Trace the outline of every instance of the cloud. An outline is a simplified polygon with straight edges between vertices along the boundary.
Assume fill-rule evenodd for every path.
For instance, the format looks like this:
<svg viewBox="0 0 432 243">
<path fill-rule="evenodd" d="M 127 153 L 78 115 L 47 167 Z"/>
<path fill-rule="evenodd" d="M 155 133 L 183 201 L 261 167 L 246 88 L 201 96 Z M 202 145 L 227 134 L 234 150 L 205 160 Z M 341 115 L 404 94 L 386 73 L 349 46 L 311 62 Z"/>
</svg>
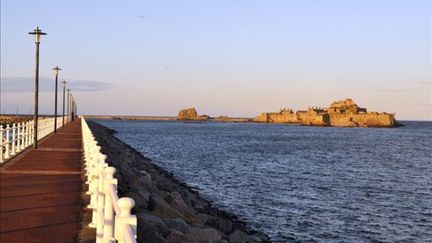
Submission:
<svg viewBox="0 0 432 243">
<path fill-rule="evenodd" d="M 1 93 L 25 93 L 34 91 L 34 77 L 1 77 Z M 67 83 L 67 87 L 76 92 L 94 92 L 103 91 L 111 88 L 112 85 L 109 83 L 101 81 L 83 80 L 72 80 Z M 55 82 L 54 78 L 46 77 L 39 77 L 39 92 L 53 92 L 55 88 L 54 82 Z M 59 91 L 62 89 L 61 78 L 58 85 Z"/>
</svg>

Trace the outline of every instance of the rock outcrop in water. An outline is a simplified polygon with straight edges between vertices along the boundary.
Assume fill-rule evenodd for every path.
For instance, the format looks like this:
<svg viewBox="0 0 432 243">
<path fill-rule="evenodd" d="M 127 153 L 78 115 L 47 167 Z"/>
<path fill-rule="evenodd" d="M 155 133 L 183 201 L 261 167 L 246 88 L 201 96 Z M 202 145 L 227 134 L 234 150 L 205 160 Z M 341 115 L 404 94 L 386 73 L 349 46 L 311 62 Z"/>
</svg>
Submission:
<svg viewBox="0 0 432 243">
<path fill-rule="evenodd" d="M 318 126 L 356 127 L 393 127 L 398 125 L 395 119 L 395 115 L 389 113 L 367 112 L 367 109 L 359 107 L 353 100 L 348 98 L 344 100 L 331 103 L 328 108 L 310 107 L 305 111 L 298 111 L 295 113 L 289 109 L 284 109 L 277 113 L 263 113 L 254 119 L 255 122 L 280 123 L 299 123 L 303 125 Z"/>
<path fill-rule="evenodd" d="M 269 242 L 268 237 L 263 233 L 248 228 L 245 223 L 233 215 L 212 206 L 210 202 L 202 198 L 197 191 L 189 187 L 185 184 L 175 179 L 173 175 L 154 164 L 135 150 L 112 135 L 115 131 L 90 121 L 88 123 L 101 148 L 103 153 L 107 155 L 107 162 L 117 168 L 116 177 L 119 181 L 118 187 L 119 197 L 127 196 L 133 198 L 136 203 L 133 211 L 138 219 L 138 242 L 179 243 L 197 243 L 202 242 L 225 243 L 230 242 L 247 243 Z"/>
<path fill-rule="evenodd" d="M 207 115 L 198 115 L 198 114 L 195 108 L 189 108 L 181 110 L 180 111 L 177 118 L 179 120 L 187 120 L 200 121 L 204 121 L 209 119 L 210 117 Z"/>
</svg>

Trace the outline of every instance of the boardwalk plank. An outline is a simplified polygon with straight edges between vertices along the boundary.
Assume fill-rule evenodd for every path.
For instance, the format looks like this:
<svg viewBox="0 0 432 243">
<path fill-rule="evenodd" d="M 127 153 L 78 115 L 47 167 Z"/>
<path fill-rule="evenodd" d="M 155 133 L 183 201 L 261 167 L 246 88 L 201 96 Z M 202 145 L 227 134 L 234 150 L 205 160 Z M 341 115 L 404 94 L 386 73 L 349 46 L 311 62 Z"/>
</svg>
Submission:
<svg viewBox="0 0 432 243">
<path fill-rule="evenodd" d="M 11 160 L 0 168 L 0 242 L 76 242 L 80 228 L 80 215 L 82 211 L 82 204 L 81 191 L 83 184 L 81 180 L 82 149 L 81 130 L 81 124 L 79 119 L 58 130 L 58 134 L 51 134 L 41 142 L 37 150 L 30 148 Z"/>
<path fill-rule="evenodd" d="M 10 232 L 6 234 L 0 234 L 0 242 L 7 242 L 38 243 L 57 242 L 61 243 L 76 242 L 76 233 L 79 229 L 78 230 L 78 226 L 75 222 L 73 223 L 59 224 L 30 229 L 21 230 Z"/>
</svg>

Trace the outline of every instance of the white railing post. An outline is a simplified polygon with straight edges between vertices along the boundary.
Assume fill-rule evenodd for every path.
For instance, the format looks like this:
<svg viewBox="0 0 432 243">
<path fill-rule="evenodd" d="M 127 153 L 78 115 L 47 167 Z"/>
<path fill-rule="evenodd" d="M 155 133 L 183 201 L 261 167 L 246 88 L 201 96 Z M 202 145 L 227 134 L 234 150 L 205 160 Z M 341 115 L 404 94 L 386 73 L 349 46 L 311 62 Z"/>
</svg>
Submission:
<svg viewBox="0 0 432 243">
<path fill-rule="evenodd" d="M 114 167 L 107 167 L 104 171 L 105 175 L 104 184 L 105 202 L 104 209 L 104 222 L 105 224 L 103 230 L 104 240 L 102 241 L 107 242 L 112 242 L 114 239 L 114 217 L 113 200 L 114 200 L 110 195 L 109 190 L 114 190 L 115 193 L 117 193 L 117 179 L 114 178 L 114 174 L 116 170 Z"/>
<path fill-rule="evenodd" d="M 20 151 L 24 149 L 25 148 L 24 144 L 25 132 L 25 122 L 22 122 L 20 126 L 21 126 L 20 133 Z"/>
<path fill-rule="evenodd" d="M 42 131 L 38 134 L 40 135 L 38 139 L 38 141 L 44 137 L 45 133 L 45 129 L 46 119 L 42 119 L 40 125 L 41 123 L 40 129 L 38 130 Z"/>
<path fill-rule="evenodd" d="M 135 215 L 131 215 L 131 209 L 134 207 L 135 203 L 133 199 L 128 197 L 124 197 L 119 199 L 117 203 L 120 209 L 120 214 L 115 216 L 115 239 L 120 243 L 122 243 L 126 242 L 126 237 L 129 237 L 125 234 L 130 234 L 127 232 L 125 232 L 125 226 L 130 226 L 132 230 L 133 235 L 132 236 L 134 240 L 136 237 L 136 235 L 137 219 Z"/>
<path fill-rule="evenodd" d="M 45 123 L 44 132 L 45 130 L 44 134 L 44 138 L 47 134 L 47 133 L 51 132 L 50 129 L 50 125 L 51 121 L 50 123 L 50 118 L 46 118 L 45 121 L 46 121 Z"/>
<path fill-rule="evenodd" d="M 23 130 L 23 148 L 26 148 L 28 145 L 27 137 L 28 129 L 28 121 L 25 121 L 23 124 L 24 129 Z"/>
<path fill-rule="evenodd" d="M 22 151 L 30 146 L 34 143 L 34 120 L 30 120 L 28 121 L 24 121 L 20 123 L 5 124 L 5 125 L 1 127 L 0 146 L 1 157 L 0 163 L 1 163 L 15 156 Z M 55 118 L 41 117 L 38 126 L 38 140 L 43 139 L 54 131 L 54 122 Z"/>
<path fill-rule="evenodd" d="M 16 138 L 15 135 L 16 131 L 15 129 L 16 127 L 14 122 L 12 125 L 12 148 L 11 155 L 15 155 L 16 153 L 15 146 L 15 142 Z"/>
<path fill-rule="evenodd" d="M 41 119 L 39 118 L 37 126 L 38 134 L 37 132 L 37 136 L 36 138 L 38 142 L 42 133 L 42 128 L 41 130 L 43 123 L 43 119 Z"/>
<path fill-rule="evenodd" d="M 27 129 L 26 136 L 26 145 L 27 147 L 31 145 L 30 136 L 29 138 L 31 131 L 31 121 L 28 121 L 27 123 L 27 127 L 26 131 Z"/>
<path fill-rule="evenodd" d="M 28 123 L 26 120 L 23 124 L 24 129 L 23 132 L 23 146 L 25 149 L 28 145 L 27 137 L 28 129 Z"/>
<path fill-rule="evenodd" d="M 4 157 L 5 156 L 8 154 L 6 152 L 4 156 L 3 154 L 3 149 L 4 145 L 5 147 L 7 146 L 6 139 L 4 137 L 4 130 L 2 125 L 0 125 L 0 164 L 3 163 Z M 7 132 L 7 127 L 6 130 Z"/>
<path fill-rule="evenodd" d="M 42 131 L 40 139 L 43 139 L 41 138 L 45 137 L 46 132 L 47 128 L 47 119 L 45 119 L 47 118 L 43 119 L 42 125 L 42 129 L 41 129 Z"/>
<path fill-rule="evenodd" d="M 16 140 L 17 142 L 16 146 L 17 152 L 20 152 L 21 148 L 20 140 L 21 130 L 21 125 L 19 122 L 17 125 L 17 132 L 16 136 L 17 134 Z"/>
<path fill-rule="evenodd" d="M 32 121 L 29 121 L 28 124 L 28 132 L 27 134 L 28 146 L 32 145 L 32 138 L 31 140 L 32 132 Z"/>
<path fill-rule="evenodd" d="M 121 242 L 133 243 L 136 242 L 136 237 L 137 221 L 136 216 L 130 214 L 135 202 L 130 198 L 124 198 L 118 199 L 117 190 L 117 179 L 114 178 L 115 168 L 107 166 L 106 159 L 106 155 L 102 154 L 96 140 L 93 135 L 84 118 L 81 119 L 85 166 L 87 178 L 86 184 L 90 185 L 87 194 L 91 194 L 90 203 L 88 207 L 93 209 L 92 222 L 88 225 L 96 229 L 96 242 L 107 242 L 111 243 L 116 241 Z"/>
<path fill-rule="evenodd" d="M 96 237 L 96 242 L 102 242 L 103 240 L 103 229 L 105 222 L 103 222 L 104 208 L 105 199 L 104 188 L 104 174 L 103 176 L 105 158 L 102 158 L 102 154 L 101 157 L 98 162 L 96 166 L 97 173 L 98 177 L 97 200 L 97 215 L 98 223 L 96 229 L 97 239 Z"/>
<path fill-rule="evenodd" d="M 47 128 L 47 120 L 48 119 L 44 118 L 42 124 L 41 131 L 42 131 L 40 139 L 43 139 L 41 138 L 45 137 L 46 132 Z"/>
<path fill-rule="evenodd" d="M 98 223 L 98 219 L 97 214 L 98 214 L 97 210 L 98 202 L 98 189 L 97 187 L 99 183 L 98 184 L 98 179 L 99 179 L 96 173 L 95 174 L 96 168 L 94 168 L 94 165 L 91 165 L 89 175 L 89 193 L 91 194 L 90 203 L 89 207 L 93 209 L 92 212 L 92 221 L 89 225 L 90 227 L 95 228 L 97 227 Z"/>
<path fill-rule="evenodd" d="M 30 126 L 31 131 L 29 136 L 31 145 L 35 144 L 34 143 L 34 120 L 32 120 Z"/>
<path fill-rule="evenodd" d="M 4 158 L 7 159 L 10 157 L 10 128 L 8 123 L 6 126 L 6 134 L 5 141 L 1 141 L 4 143 L 5 147 L 5 154 Z M 3 136 L 3 131 L 1 132 L 2 136 Z"/>
</svg>

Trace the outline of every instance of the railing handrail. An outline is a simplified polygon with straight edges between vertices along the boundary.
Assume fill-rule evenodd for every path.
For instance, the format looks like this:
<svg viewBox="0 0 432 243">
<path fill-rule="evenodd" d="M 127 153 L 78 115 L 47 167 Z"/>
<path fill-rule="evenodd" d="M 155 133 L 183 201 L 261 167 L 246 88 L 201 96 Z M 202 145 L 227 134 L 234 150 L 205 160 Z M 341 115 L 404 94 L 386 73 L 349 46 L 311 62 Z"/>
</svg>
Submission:
<svg viewBox="0 0 432 243">
<path fill-rule="evenodd" d="M 116 202 L 120 199 L 119 198 L 116 191 L 115 190 L 112 184 L 111 186 L 110 184 L 108 192 L 111 199 L 113 199 L 110 201 L 114 201 Z M 114 212 L 117 214 L 120 214 L 120 208 L 119 208 L 117 203 L 115 203 L 111 204 L 113 205 Z"/>
<path fill-rule="evenodd" d="M 5 162 L 14 157 L 22 151 L 27 148 L 34 144 L 34 119 L 30 119 L 32 120 L 22 121 L 22 122 L 0 125 L 0 164 Z M 42 139 L 54 131 L 54 117 L 48 117 L 42 118 L 42 117 L 38 119 L 38 141 Z M 57 119 L 57 128 L 61 127 L 63 123 L 59 122 L 64 117 L 60 116 Z M 66 119 L 65 124 L 70 121 L 70 119 Z"/>
<path fill-rule="evenodd" d="M 106 162 L 106 155 L 100 152 L 101 147 L 97 145 L 97 141 L 94 137 L 85 119 L 81 117 L 83 143 L 84 151 L 85 164 L 87 179 L 86 183 L 89 187 L 87 194 L 91 194 L 89 208 L 92 208 L 92 221 L 89 226 L 96 229 L 96 242 L 111 242 L 115 241 L 123 243 L 136 243 L 136 235 L 137 219 L 135 215 L 131 215 L 131 211 L 135 203 L 133 199 L 128 197 L 119 198 L 117 194 L 117 181 L 114 177 L 116 169 L 109 166 Z"/>
</svg>

